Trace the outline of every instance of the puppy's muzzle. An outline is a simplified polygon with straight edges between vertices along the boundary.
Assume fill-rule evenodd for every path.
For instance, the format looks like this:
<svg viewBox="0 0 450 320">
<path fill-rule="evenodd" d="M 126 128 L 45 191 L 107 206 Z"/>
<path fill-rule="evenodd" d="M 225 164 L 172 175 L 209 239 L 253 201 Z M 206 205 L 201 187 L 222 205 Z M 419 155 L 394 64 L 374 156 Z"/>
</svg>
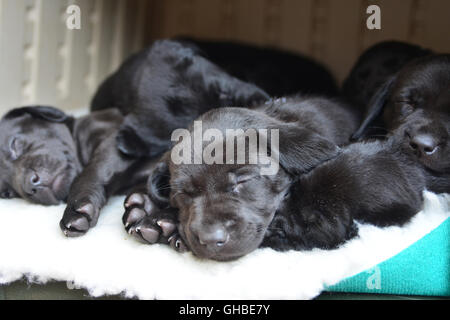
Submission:
<svg viewBox="0 0 450 320">
<path fill-rule="evenodd" d="M 229 240 L 230 236 L 226 229 L 222 226 L 217 224 L 218 225 L 211 226 L 207 228 L 203 228 L 203 230 L 198 230 L 195 228 L 191 228 L 191 232 L 193 236 L 197 239 L 200 245 L 204 247 L 207 251 L 216 252 L 223 248 Z"/>
<path fill-rule="evenodd" d="M 31 201 L 46 205 L 54 205 L 59 203 L 52 189 L 52 177 L 48 174 L 44 172 L 37 172 L 33 170 L 28 170 L 25 174 L 22 189 L 25 194 Z"/>
<path fill-rule="evenodd" d="M 410 137 L 409 138 L 409 145 L 412 150 L 416 152 L 419 156 L 420 157 L 425 157 L 433 155 L 437 150 L 438 146 L 438 141 L 432 136 L 428 134 L 421 134 Z"/>
</svg>

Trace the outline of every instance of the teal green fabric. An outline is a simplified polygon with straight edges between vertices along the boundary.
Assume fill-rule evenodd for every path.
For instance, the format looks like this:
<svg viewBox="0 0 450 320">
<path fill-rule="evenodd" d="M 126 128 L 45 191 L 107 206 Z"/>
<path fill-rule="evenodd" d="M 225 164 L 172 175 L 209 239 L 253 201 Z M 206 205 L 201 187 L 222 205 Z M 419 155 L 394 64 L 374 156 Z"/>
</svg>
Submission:
<svg viewBox="0 0 450 320">
<path fill-rule="evenodd" d="M 327 291 L 340 292 L 375 293 L 390 294 L 413 295 L 444 296 L 450 296 L 450 217 L 441 224 L 441 225 L 412 245 L 395 256 L 366 271 L 345 279 L 337 284 L 326 289 Z"/>
</svg>

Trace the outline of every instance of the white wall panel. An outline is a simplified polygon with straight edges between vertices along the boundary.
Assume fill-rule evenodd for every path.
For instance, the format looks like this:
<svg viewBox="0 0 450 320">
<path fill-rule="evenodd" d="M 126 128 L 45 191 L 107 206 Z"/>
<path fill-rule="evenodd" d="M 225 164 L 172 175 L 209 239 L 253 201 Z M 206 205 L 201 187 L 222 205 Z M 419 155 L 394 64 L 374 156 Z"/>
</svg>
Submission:
<svg viewBox="0 0 450 320">
<path fill-rule="evenodd" d="M 87 106 L 99 83 L 116 68 L 128 55 L 142 47 L 144 39 L 146 7 L 149 2 L 145 0 L 0 0 L 0 114 L 15 106 L 27 104 L 46 104 L 53 105 L 66 109 L 72 109 Z M 70 4 L 77 4 L 81 10 L 81 30 L 69 30 L 66 26 L 67 15 L 66 10 Z"/>
</svg>

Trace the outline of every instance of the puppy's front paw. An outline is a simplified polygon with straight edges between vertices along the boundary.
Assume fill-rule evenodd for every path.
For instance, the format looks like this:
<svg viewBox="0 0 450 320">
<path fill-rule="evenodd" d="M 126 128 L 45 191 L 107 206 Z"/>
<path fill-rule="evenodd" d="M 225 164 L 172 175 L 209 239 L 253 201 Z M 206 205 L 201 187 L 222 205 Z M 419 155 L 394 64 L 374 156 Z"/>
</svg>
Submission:
<svg viewBox="0 0 450 320">
<path fill-rule="evenodd" d="M 80 236 L 86 233 L 89 229 L 97 224 L 99 213 L 99 209 L 90 203 L 85 203 L 77 208 L 69 204 L 66 208 L 63 217 L 60 222 L 60 227 L 64 234 L 69 237 L 75 237 Z"/>
<path fill-rule="evenodd" d="M 151 244 L 158 243 L 170 244 L 176 235 L 178 237 L 177 227 L 178 223 L 177 216 L 177 210 L 172 208 L 162 209 L 155 206 L 147 195 L 143 193 L 132 193 L 125 201 L 125 212 L 122 219 L 124 225 L 127 232 L 132 235 L 138 240 L 142 242 Z"/>
<path fill-rule="evenodd" d="M 133 236 L 133 237 L 142 242 L 151 244 L 158 243 L 169 243 L 169 239 L 173 236 L 177 234 L 176 229 L 176 221 L 153 216 L 146 216 L 141 220 L 131 225 L 126 228 L 127 232 Z"/>
</svg>

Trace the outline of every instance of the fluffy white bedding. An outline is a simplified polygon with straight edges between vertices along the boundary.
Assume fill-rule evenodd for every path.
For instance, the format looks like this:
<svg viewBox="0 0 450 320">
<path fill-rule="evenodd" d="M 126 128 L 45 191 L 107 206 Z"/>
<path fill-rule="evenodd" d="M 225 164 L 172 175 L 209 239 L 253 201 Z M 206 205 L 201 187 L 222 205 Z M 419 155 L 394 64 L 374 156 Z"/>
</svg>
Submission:
<svg viewBox="0 0 450 320">
<path fill-rule="evenodd" d="M 47 207 L 29 204 L 21 200 L 0 200 L 0 285 L 25 277 L 33 281 L 44 282 L 51 280 L 67 281 L 76 287 L 86 288 L 92 296 L 122 293 L 126 296 L 148 299 L 310 299 L 319 294 L 325 286 L 335 284 L 344 278 L 361 272 L 393 256 L 427 234 L 450 216 L 450 196 L 425 192 L 424 209 L 404 228 L 392 227 L 382 229 L 366 225 L 360 225 L 360 237 L 349 242 L 340 248 L 332 251 L 315 250 L 306 252 L 276 252 L 270 249 L 260 249 L 247 256 L 232 262 L 201 261 L 190 253 L 178 254 L 165 245 L 146 245 L 138 243 L 124 231 L 121 221 L 123 197 L 114 197 L 104 209 L 97 226 L 81 238 L 64 238 L 58 224 L 65 206 Z"/>
</svg>

